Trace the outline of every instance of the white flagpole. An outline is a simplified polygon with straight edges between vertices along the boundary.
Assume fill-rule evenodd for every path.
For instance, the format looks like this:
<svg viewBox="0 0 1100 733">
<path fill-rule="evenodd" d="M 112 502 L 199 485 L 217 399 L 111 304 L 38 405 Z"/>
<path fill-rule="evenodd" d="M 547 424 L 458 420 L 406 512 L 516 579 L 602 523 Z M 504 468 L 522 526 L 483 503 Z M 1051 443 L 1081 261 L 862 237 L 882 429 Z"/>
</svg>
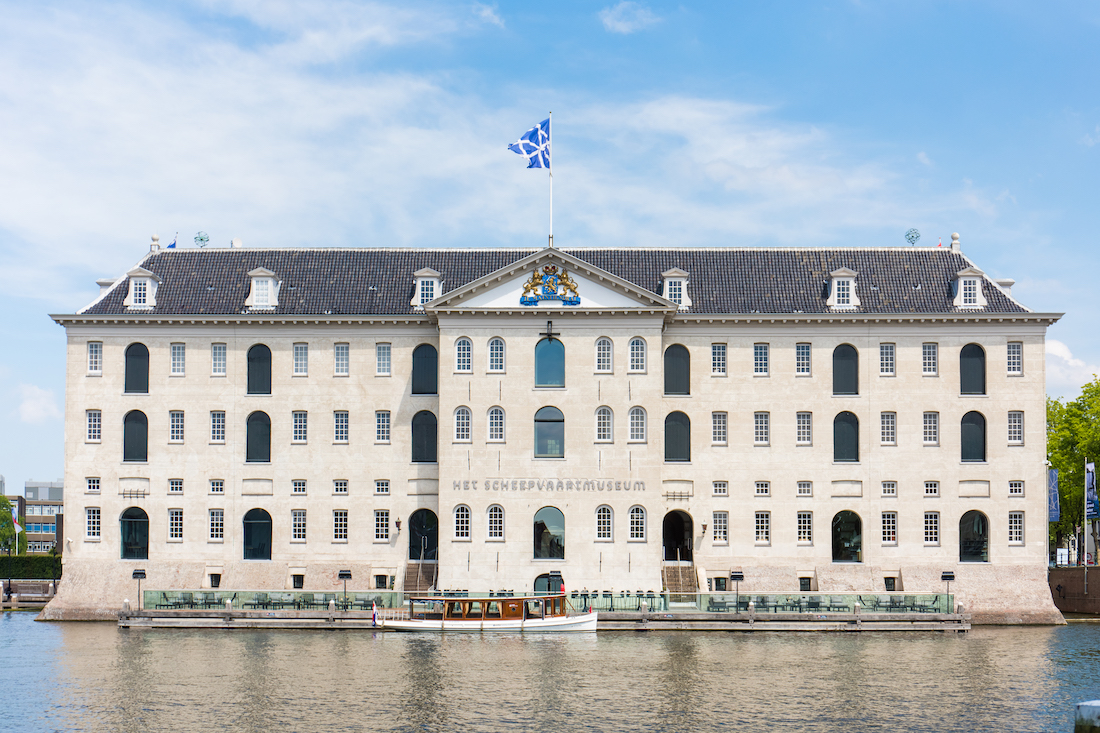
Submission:
<svg viewBox="0 0 1100 733">
<path fill-rule="evenodd" d="M 549 114 L 548 129 L 548 139 L 550 150 L 548 155 L 549 185 L 549 247 L 553 248 L 553 194 L 552 153 L 552 110 Z"/>
</svg>

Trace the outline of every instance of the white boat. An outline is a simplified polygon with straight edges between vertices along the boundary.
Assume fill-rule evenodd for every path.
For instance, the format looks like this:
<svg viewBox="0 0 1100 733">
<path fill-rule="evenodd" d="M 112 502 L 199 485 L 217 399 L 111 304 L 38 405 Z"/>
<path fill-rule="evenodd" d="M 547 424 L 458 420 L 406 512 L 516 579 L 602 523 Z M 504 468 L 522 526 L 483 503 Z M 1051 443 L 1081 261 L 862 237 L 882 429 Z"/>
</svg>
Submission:
<svg viewBox="0 0 1100 733">
<path fill-rule="evenodd" d="M 495 631 L 516 632 L 595 632 L 597 624 L 597 612 L 569 612 L 566 596 L 562 594 L 524 597 L 415 597 L 410 599 L 407 615 L 396 618 L 380 618 L 377 624 L 382 628 L 399 631 L 491 632 Z"/>
</svg>

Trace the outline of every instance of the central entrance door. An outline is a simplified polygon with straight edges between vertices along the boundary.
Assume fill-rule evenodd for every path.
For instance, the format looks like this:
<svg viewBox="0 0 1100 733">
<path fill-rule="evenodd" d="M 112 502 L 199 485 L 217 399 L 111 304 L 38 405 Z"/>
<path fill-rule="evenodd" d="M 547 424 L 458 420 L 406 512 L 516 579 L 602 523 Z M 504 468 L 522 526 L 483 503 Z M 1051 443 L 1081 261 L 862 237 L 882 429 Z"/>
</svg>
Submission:
<svg viewBox="0 0 1100 733">
<path fill-rule="evenodd" d="M 437 561 L 438 539 L 438 520 L 435 513 L 427 509 L 419 509 L 410 516 L 409 523 L 409 552 L 408 559 L 414 561 Z"/>
<path fill-rule="evenodd" d="M 692 561 L 693 529 L 693 519 L 685 512 L 676 509 L 665 515 L 663 522 L 663 544 L 665 561 Z"/>
</svg>

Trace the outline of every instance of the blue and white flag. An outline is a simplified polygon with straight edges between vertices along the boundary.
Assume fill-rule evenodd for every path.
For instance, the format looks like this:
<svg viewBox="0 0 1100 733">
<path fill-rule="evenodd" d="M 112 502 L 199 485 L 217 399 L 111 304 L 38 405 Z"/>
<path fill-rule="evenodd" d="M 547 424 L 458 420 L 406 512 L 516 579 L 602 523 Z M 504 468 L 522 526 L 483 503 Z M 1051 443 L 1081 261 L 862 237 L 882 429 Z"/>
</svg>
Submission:
<svg viewBox="0 0 1100 733">
<path fill-rule="evenodd" d="M 171 243 L 167 245 L 167 248 L 176 248 L 178 236 L 178 232 L 177 231 L 176 235 Z"/>
<path fill-rule="evenodd" d="M 1100 518 L 1100 506 L 1098 506 L 1098 501 L 1095 470 L 1095 463 L 1090 462 L 1086 464 L 1086 519 L 1090 520 Z"/>
<path fill-rule="evenodd" d="M 1049 522 L 1057 522 L 1060 518 L 1060 506 L 1058 488 L 1058 470 L 1053 468 L 1048 470 L 1048 500 Z"/>
<path fill-rule="evenodd" d="M 509 150 L 528 158 L 528 168 L 551 168 L 551 160 L 550 119 L 548 118 L 529 130 L 515 143 L 508 146 Z"/>
<path fill-rule="evenodd" d="M 13 526 L 16 536 L 20 533 L 24 531 L 20 525 L 18 521 L 17 511 L 17 507 L 13 505 L 11 508 L 11 514 L 12 518 Z"/>
</svg>

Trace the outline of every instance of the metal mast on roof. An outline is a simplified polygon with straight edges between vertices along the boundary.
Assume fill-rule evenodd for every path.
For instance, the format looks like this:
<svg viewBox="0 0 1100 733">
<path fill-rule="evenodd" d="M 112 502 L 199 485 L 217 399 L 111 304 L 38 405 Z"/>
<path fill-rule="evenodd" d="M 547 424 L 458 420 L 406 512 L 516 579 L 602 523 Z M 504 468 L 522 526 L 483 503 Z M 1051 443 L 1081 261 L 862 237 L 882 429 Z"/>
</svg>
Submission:
<svg viewBox="0 0 1100 733">
<path fill-rule="evenodd" d="M 553 249 L 553 184 L 552 161 L 552 111 L 550 111 L 548 117 L 548 134 L 547 157 L 549 176 L 549 247 Z"/>
</svg>

